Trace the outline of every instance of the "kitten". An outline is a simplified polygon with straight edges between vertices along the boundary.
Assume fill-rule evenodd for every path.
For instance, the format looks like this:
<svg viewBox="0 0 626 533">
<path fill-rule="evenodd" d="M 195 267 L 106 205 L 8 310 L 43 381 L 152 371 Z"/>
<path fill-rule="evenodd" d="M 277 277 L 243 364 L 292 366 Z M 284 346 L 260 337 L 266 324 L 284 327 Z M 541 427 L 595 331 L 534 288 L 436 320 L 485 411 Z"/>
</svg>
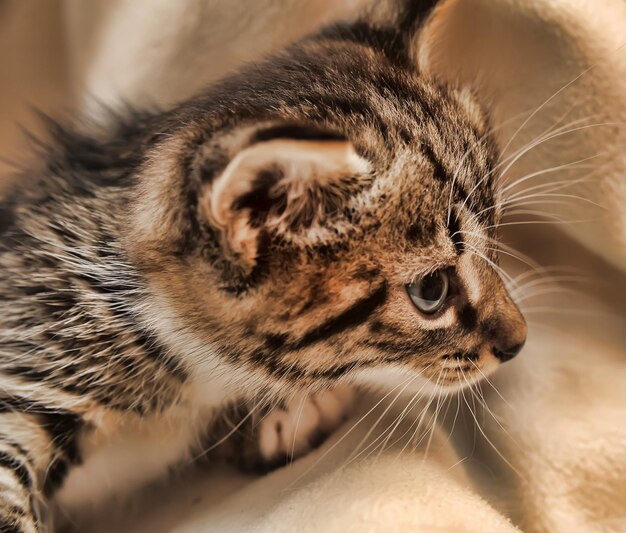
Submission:
<svg viewBox="0 0 626 533">
<path fill-rule="evenodd" d="M 352 398 L 350 385 L 393 386 L 405 381 L 415 391 L 429 384 L 441 393 L 477 379 L 520 352 L 527 325 L 494 270 L 497 220 L 495 170 L 498 153 L 485 116 L 467 92 L 441 85 L 426 74 L 427 47 L 420 39 L 420 23 L 428 14 L 409 2 L 402 9 L 376 10 L 355 24 L 331 27 L 226 80 L 169 112 L 131 116 L 106 132 L 89 135 L 52 126 L 56 140 L 39 169 L 25 176 L 1 206 L 0 297 L 4 305 L 0 328 L 0 530 L 32 532 L 46 528 L 45 503 L 71 510 L 87 508 L 119 492 L 128 492 L 230 435 L 220 411 L 240 412 L 241 421 L 255 421 L 257 439 L 239 454 L 249 463 L 273 464 L 293 452 L 298 456 L 339 423 Z"/>
</svg>

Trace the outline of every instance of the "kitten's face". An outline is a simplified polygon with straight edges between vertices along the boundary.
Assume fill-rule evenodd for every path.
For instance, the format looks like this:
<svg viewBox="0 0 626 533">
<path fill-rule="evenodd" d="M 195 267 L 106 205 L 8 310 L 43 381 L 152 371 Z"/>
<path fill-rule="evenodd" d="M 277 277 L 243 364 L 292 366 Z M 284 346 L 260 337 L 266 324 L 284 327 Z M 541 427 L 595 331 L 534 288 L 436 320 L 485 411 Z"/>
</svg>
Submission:
<svg viewBox="0 0 626 533">
<path fill-rule="evenodd" d="M 377 169 L 359 160 L 346 143 L 337 142 L 313 148 L 317 151 L 344 150 L 355 160 L 353 173 L 290 189 L 280 171 L 245 197 L 232 201 L 246 228 L 254 237 L 266 239 L 254 266 L 262 262 L 260 281 L 233 300 L 231 319 L 252 343 L 251 361 L 275 375 L 301 380 L 332 380 L 353 374 L 364 381 L 383 379 L 390 373 L 416 374 L 443 387 L 455 387 L 487 374 L 520 350 L 526 335 L 525 322 L 494 269 L 495 261 L 493 195 L 489 185 L 479 184 L 485 172 L 466 166 L 454 185 L 464 191 L 457 196 L 451 189 L 452 183 L 435 178 L 432 165 L 409 148 L 398 152 L 391 168 Z M 275 141 L 275 147 L 257 146 L 258 150 L 288 150 L 289 141 Z M 259 230 L 247 228 L 249 220 L 259 216 L 257 209 L 264 211 Z M 466 202 L 462 200 L 475 186 L 482 198 Z M 281 202 L 292 203 L 303 202 L 293 212 Z M 267 209 L 267 197 L 278 206 Z M 291 199 L 279 201 L 281 195 L 293 195 Z"/>
<path fill-rule="evenodd" d="M 139 258 L 161 300 L 197 343 L 265 385 L 327 386 L 341 379 L 373 384 L 411 380 L 418 387 L 428 383 L 451 390 L 486 375 L 517 353 L 526 339 L 526 323 L 496 273 L 496 230 L 499 214 L 495 208 L 494 165 L 498 157 L 486 132 L 487 124 L 468 96 L 427 84 L 415 77 L 395 80 L 407 93 L 384 94 L 385 132 L 364 113 L 359 123 L 349 111 L 303 126 L 290 120 L 246 121 L 246 125 L 220 133 L 201 143 L 188 131 L 171 142 L 167 158 L 155 158 L 144 172 L 153 176 L 152 189 L 144 189 L 139 208 L 139 226 L 151 235 L 170 234 L 170 242 L 184 242 L 184 249 L 159 245 Z M 410 91 L 427 95 L 424 108 L 405 100 Z M 184 187 L 175 188 L 163 175 L 185 176 Z M 192 210 L 196 221 L 185 229 L 177 226 Z M 364 99 L 358 89 L 344 98 Z M 149 204 L 149 195 L 163 205 Z M 180 208 L 181 197 L 191 202 Z"/>
<path fill-rule="evenodd" d="M 454 387 L 488 374 L 519 351 L 526 337 L 526 324 L 490 262 L 497 262 L 491 227 L 496 217 L 477 217 L 477 212 L 490 207 L 483 204 L 464 205 L 460 199 L 450 198 L 450 184 L 443 185 L 432 178 L 432 169 L 410 158 L 389 172 L 374 173 L 373 183 L 335 208 L 358 215 L 340 215 L 302 230 L 318 242 L 303 249 L 283 243 L 268 246 L 265 279 L 239 298 L 243 309 L 236 315 L 243 329 L 249 331 L 259 348 L 253 358 L 255 364 L 265 365 L 278 375 L 332 379 L 353 374 L 363 381 L 383 379 L 389 374 L 416 374 L 441 386 Z M 461 179 L 464 185 L 476 182 L 480 174 L 474 180 Z"/>
</svg>

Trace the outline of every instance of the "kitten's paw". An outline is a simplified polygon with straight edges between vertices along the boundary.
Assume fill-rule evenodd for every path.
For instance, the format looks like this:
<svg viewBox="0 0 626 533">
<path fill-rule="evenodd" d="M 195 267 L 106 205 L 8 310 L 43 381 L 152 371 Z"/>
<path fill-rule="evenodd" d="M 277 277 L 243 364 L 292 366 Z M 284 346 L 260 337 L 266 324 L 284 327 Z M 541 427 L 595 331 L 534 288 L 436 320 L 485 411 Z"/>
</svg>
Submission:
<svg viewBox="0 0 626 533">
<path fill-rule="evenodd" d="M 262 421 L 259 428 L 259 449 L 262 460 L 267 468 L 283 465 L 303 455 L 320 444 L 348 415 L 354 403 L 355 394 L 352 388 L 341 386 L 333 389 L 313 394 L 298 394 L 287 402 L 284 409 L 276 409 L 270 412 Z"/>
</svg>

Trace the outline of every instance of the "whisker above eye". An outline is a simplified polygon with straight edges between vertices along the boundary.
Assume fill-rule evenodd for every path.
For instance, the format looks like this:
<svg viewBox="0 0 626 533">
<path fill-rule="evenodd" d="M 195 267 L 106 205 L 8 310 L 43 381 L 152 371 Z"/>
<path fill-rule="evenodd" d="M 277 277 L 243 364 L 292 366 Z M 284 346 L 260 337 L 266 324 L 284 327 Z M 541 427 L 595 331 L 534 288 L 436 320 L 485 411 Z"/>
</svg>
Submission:
<svg viewBox="0 0 626 533">
<path fill-rule="evenodd" d="M 540 112 L 551 102 L 561 94 L 577 83 L 596 67 L 600 63 L 598 62 L 592 64 L 583 70 L 568 82 L 563 85 L 559 88 L 534 109 L 532 112 L 516 130 L 509 139 L 502 151 L 504 154 L 515 139 L 532 120 Z M 580 102 L 578 101 L 576 105 L 572 106 L 557 120 L 556 125 L 568 115 Z M 620 47 L 612 52 L 615 53 L 623 47 Z"/>
<path fill-rule="evenodd" d="M 570 206 L 574 203 L 566 200 L 575 200 L 590 204 L 600 209 L 606 209 L 606 207 L 587 198 L 576 195 L 560 193 L 553 193 L 547 192 L 545 193 L 536 193 L 514 198 L 507 199 L 491 206 L 483 209 L 475 214 L 476 217 L 495 209 L 504 209 L 504 216 L 509 212 L 506 209 L 507 206 L 515 206 L 519 205 L 523 207 L 533 205 L 565 205 Z"/>
<path fill-rule="evenodd" d="M 496 239 L 478 232 L 462 230 L 459 230 L 459 233 L 473 236 L 479 239 L 493 244 L 497 247 L 496 250 L 500 252 L 504 250 L 513 257 L 534 269 L 538 269 L 541 268 L 540 264 L 529 256 L 523 253 L 511 246 Z"/>
<path fill-rule="evenodd" d="M 505 146 L 502 151 L 504 153 L 523 129 L 528 125 L 533 118 L 553 100 L 560 94 L 566 90 L 587 74 L 589 72 L 595 68 L 595 64 L 588 67 L 567 83 L 558 89 L 534 110 L 515 131 Z"/>
<path fill-rule="evenodd" d="M 585 293 L 574 289 L 570 289 L 563 287 L 548 287 L 543 289 L 533 291 L 519 295 L 512 296 L 517 304 L 521 306 L 524 301 L 540 296 L 544 296 L 548 294 L 567 294 L 579 296 L 583 296 Z"/>
<path fill-rule="evenodd" d="M 478 257 L 486 262 L 498 273 L 505 283 L 509 283 L 515 286 L 515 280 L 498 265 L 490 259 L 485 256 L 482 252 L 472 245 L 470 244 L 466 244 L 470 248 L 472 254 Z"/>
<path fill-rule="evenodd" d="M 594 127 L 613 125 L 620 124 L 609 122 L 591 124 L 587 124 L 573 128 L 573 126 L 589 119 L 584 119 L 579 119 L 556 130 L 547 135 L 542 136 L 508 156 L 504 158 L 489 171 L 483 175 L 470 191 L 463 202 L 461 208 L 465 207 L 476 190 L 492 175 L 502 166 L 506 165 L 505 169 L 498 174 L 498 182 L 518 160 L 531 150 L 544 143 L 559 137 L 579 131 Z"/>
<path fill-rule="evenodd" d="M 530 262 L 512 253 L 498 247 L 491 247 L 487 246 L 486 245 L 485 250 L 497 252 L 511 257 L 528 266 L 532 268 L 532 266 L 538 264 L 536 263 Z"/>
<path fill-rule="evenodd" d="M 557 204 L 571 205 L 572 202 L 568 202 L 567 200 L 574 200 L 584 202 L 592 205 L 601 209 L 606 209 L 605 207 L 587 198 L 578 195 L 559 193 L 537 193 L 530 195 L 521 197 L 505 201 L 501 204 L 502 206 L 511 205 L 516 205 L 521 203 L 521 205 L 550 204 L 550 203 Z M 522 203 L 525 200 L 532 200 L 532 202 L 528 202 Z M 549 200 L 553 198 L 556 200 Z M 536 198 L 539 200 L 534 200 Z"/>
<path fill-rule="evenodd" d="M 582 163 L 593 160 L 607 153 L 599 153 L 592 156 L 567 163 L 551 167 L 533 172 L 521 177 L 505 186 L 500 189 L 500 193 L 503 194 L 515 187 L 531 179 L 548 174 L 561 171 L 566 169 L 579 168 Z"/>
<path fill-rule="evenodd" d="M 556 132 L 542 138 L 532 143 L 515 155 L 500 174 L 498 178 L 501 179 L 509 171 L 512 166 L 531 150 L 551 140 L 580 131 L 586 130 L 592 128 L 607 126 L 616 126 L 623 125 L 623 123 L 617 122 L 604 122 L 589 124 Z M 503 164 L 508 160 L 504 159 L 498 166 Z"/>
<path fill-rule="evenodd" d="M 597 167 L 594 171 L 580 178 L 574 179 L 566 179 L 541 183 L 531 186 L 525 188 L 508 196 L 503 197 L 501 201 L 504 201 L 515 198 L 519 195 L 526 194 L 537 191 L 554 192 L 561 191 L 572 186 L 588 182 L 591 176 L 599 169 Z M 580 168 L 591 168 L 586 166 Z"/>
<path fill-rule="evenodd" d="M 521 212 L 523 211 L 514 211 L 508 214 L 510 215 L 531 214 L 541 218 L 541 219 L 526 220 L 509 222 L 504 222 L 484 227 L 483 229 L 499 228 L 508 226 L 527 225 L 542 224 L 546 225 L 551 224 L 555 225 L 566 224 L 589 223 L 595 219 L 563 220 L 557 217 L 550 217 L 543 212 L 539 211 Z M 554 218 L 552 219 L 546 219 L 548 218 Z"/>
</svg>

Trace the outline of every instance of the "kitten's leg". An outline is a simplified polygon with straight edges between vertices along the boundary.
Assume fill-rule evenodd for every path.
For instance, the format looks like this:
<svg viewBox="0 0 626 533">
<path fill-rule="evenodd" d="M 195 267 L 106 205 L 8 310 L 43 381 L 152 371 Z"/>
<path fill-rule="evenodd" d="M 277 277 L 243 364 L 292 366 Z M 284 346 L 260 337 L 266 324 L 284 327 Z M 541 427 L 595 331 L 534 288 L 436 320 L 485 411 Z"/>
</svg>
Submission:
<svg viewBox="0 0 626 533">
<path fill-rule="evenodd" d="M 76 416 L 68 411 L 67 415 L 61 411 L 37 412 L 31 404 L 26 405 L 31 408 L 22 410 L 5 404 L 0 397 L 0 532 L 23 533 L 41 532 L 46 530 L 41 511 L 44 497 L 54 489 L 74 460 L 73 451 Z M 11 404 L 21 401 L 12 398 Z"/>
<path fill-rule="evenodd" d="M 241 405 L 233 406 L 226 410 L 213 427 L 211 438 L 214 443 L 220 442 L 218 455 L 245 468 L 266 471 L 287 464 L 293 460 L 304 455 L 321 443 L 334 430 L 343 422 L 351 410 L 355 397 L 353 389 L 343 386 L 317 393 L 298 393 L 280 406 L 270 410 L 258 408 L 244 409 Z"/>
</svg>

